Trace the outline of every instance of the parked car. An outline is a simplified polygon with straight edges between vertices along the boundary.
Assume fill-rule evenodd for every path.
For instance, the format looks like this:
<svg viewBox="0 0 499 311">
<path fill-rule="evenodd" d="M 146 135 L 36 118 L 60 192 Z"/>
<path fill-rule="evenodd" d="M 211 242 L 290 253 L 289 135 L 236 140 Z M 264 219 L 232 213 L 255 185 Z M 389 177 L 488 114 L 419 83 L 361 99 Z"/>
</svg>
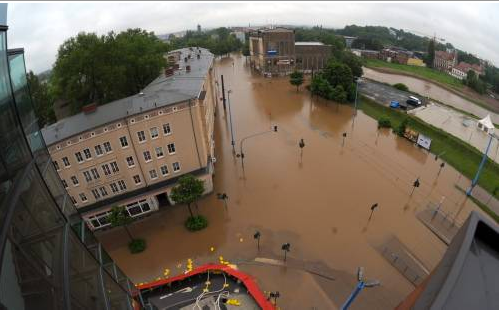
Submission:
<svg viewBox="0 0 499 311">
<path fill-rule="evenodd" d="M 421 100 L 416 97 L 412 96 L 410 96 L 408 100 L 406 102 L 407 104 L 418 107 L 419 106 L 423 105 L 422 104 Z"/>
<path fill-rule="evenodd" d="M 397 101 L 391 101 L 390 103 L 390 107 L 393 108 L 398 108 L 400 107 L 400 103 Z"/>
</svg>

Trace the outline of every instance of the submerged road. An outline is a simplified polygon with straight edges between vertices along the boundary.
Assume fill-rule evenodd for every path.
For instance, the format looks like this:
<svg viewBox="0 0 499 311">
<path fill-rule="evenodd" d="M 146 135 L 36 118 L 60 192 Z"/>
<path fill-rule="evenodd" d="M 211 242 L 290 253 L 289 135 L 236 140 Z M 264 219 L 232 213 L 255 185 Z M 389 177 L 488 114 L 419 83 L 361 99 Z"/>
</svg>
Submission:
<svg viewBox="0 0 499 311">
<path fill-rule="evenodd" d="M 221 255 L 225 261 L 245 262 L 260 257 L 282 260 L 281 244 L 291 243 L 288 260 L 297 260 L 319 268 L 310 271 L 326 271 L 331 280 L 298 270 L 279 266 L 271 267 L 242 265 L 240 268 L 255 276 L 263 290 L 280 292 L 279 305 L 282 309 L 311 308 L 329 308 L 341 306 L 355 284 L 357 267 L 364 266 L 368 277 L 382 281 L 382 286 L 364 290 L 351 308 L 392 309 L 414 289 L 414 285 L 379 253 L 378 249 L 396 237 L 405 248 L 417 257 L 423 266 L 430 271 L 436 266 L 447 248 L 416 216 L 430 202 L 437 202 L 446 197 L 441 209 L 462 223 L 476 206 L 453 186 L 460 173 L 447 165 L 438 176 L 439 164 L 432 156 L 391 132 L 377 129 L 377 122 L 359 111 L 355 118 L 351 107 L 311 97 L 303 88 L 297 92 L 287 78 L 264 78 L 252 72 L 242 56 L 218 60 L 215 71 L 218 78 L 223 73 L 227 88 L 232 90 L 231 97 L 234 131 L 237 143 L 246 136 L 270 129 L 270 125 L 277 125 L 279 130 L 245 141 L 245 178 L 241 169 L 240 159 L 232 154 L 228 116 L 219 103 L 215 125 L 216 157 L 214 192 L 198 202 L 198 213 L 208 217 L 209 227 L 193 234 L 183 227 L 189 213 L 185 206 L 166 207 L 147 218 L 129 226 L 133 236 L 145 238 L 148 246 L 143 253 L 131 255 L 127 247 L 128 240 L 121 227 L 101 234 L 99 238 L 118 265 L 137 283 L 162 277 L 166 267 L 172 276 L 184 272 L 187 258 L 193 259 L 194 266 L 209 262 L 218 262 Z M 228 208 L 215 196 L 218 191 L 228 194 Z M 421 186 L 409 197 L 415 178 L 420 178 Z M 259 252 L 253 236 L 257 229 L 261 234 Z M 301 161 L 298 143 L 303 137 L 305 144 Z M 370 207 L 376 202 L 379 206 L 369 221 Z M 347 136 L 343 145 L 343 132 Z"/>
</svg>

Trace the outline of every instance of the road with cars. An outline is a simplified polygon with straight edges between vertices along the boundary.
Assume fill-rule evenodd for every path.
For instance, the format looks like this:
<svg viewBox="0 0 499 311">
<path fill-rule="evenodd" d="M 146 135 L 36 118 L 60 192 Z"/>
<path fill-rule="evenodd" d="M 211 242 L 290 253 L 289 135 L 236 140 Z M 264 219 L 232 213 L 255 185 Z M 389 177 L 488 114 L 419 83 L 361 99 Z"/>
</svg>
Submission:
<svg viewBox="0 0 499 311">
<path fill-rule="evenodd" d="M 412 95 L 411 93 L 399 90 L 391 86 L 368 79 L 362 78 L 358 81 L 359 93 L 363 95 L 376 101 L 377 102 L 389 107 L 391 101 L 395 101 L 399 102 L 401 106 L 406 106 L 408 111 L 415 108 L 415 107 L 406 103 L 407 99 Z"/>
</svg>

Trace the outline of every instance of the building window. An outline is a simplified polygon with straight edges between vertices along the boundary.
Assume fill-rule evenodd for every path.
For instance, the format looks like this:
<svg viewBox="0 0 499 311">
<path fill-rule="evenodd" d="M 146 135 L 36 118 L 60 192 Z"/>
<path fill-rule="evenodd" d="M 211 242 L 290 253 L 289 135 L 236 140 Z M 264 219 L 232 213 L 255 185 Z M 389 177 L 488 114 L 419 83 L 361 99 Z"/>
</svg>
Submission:
<svg viewBox="0 0 499 311">
<path fill-rule="evenodd" d="M 156 127 L 152 127 L 154 128 L 150 128 L 150 131 L 151 139 L 154 139 L 158 137 L 158 128 Z"/>
<path fill-rule="evenodd" d="M 175 144 L 173 143 L 171 143 L 167 145 L 169 154 L 172 155 L 170 154 L 175 154 L 176 150 L 175 148 Z"/>
<path fill-rule="evenodd" d="M 160 167 L 162 175 L 165 176 L 169 174 L 168 167 L 165 165 L 164 165 Z"/>
<path fill-rule="evenodd" d="M 118 192 L 118 188 L 116 184 L 116 182 L 115 184 L 114 182 L 110 184 L 111 189 L 113 193 L 117 193 Z"/>
<path fill-rule="evenodd" d="M 123 180 L 119 180 L 118 183 L 118 185 L 121 191 L 123 191 L 127 189 L 125 182 Z"/>
<path fill-rule="evenodd" d="M 80 193 L 79 196 L 82 202 L 86 202 L 87 200 L 87 198 L 85 194 L 84 193 Z"/>
<path fill-rule="evenodd" d="M 95 168 L 93 168 L 90 170 L 94 179 L 96 179 L 100 178 L 100 176 L 97 169 Z"/>
<path fill-rule="evenodd" d="M 107 176 L 111 174 L 111 172 L 108 164 L 104 164 L 103 166 L 102 164 L 102 168 L 103 170 L 105 175 Z"/>
<path fill-rule="evenodd" d="M 126 158 L 127 164 L 129 168 L 133 167 L 135 166 L 133 157 L 131 156 L 130 156 Z"/>
<path fill-rule="evenodd" d="M 69 167 L 70 165 L 70 163 L 67 157 L 63 157 L 62 160 L 65 166 L 65 167 Z"/>
<path fill-rule="evenodd" d="M 121 145 L 123 148 L 128 147 L 128 144 L 127 137 L 125 136 L 121 137 L 120 136 L 120 141 Z"/>
<path fill-rule="evenodd" d="M 144 142 L 146 140 L 144 131 L 140 131 L 136 133 L 138 134 L 137 135 L 139 142 Z"/>
<path fill-rule="evenodd" d="M 139 175 L 135 175 L 134 174 L 133 179 L 136 185 L 140 184 L 141 182 L 140 176 Z"/>
<path fill-rule="evenodd" d="M 171 133 L 171 128 L 169 123 L 165 123 L 167 124 L 163 124 L 163 129 L 164 135 L 170 135 Z"/>
<path fill-rule="evenodd" d="M 110 142 L 106 142 L 102 145 L 104 145 L 104 148 L 107 153 L 112 152 L 112 148 Z"/>
<path fill-rule="evenodd" d="M 119 172 L 119 168 L 116 162 L 111 162 L 111 164 L 110 162 L 111 168 L 113 172 L 114 173 L 115 173 Z"/>
<path fill-rule="evenodd" d="M 83 150 L 85 157 L 87 160 L 92 158 L 92 156 L 90 150 L 90 149 L 87 148 Z"/>
<path fill-rule="evenodd" d="M 76 152 L 75 155 L 77 162 L 80 163 L 84 161 L 83 157 L 82 156 L 81 152 Z"/>
<path fill-rule="evenodd" d="M 163 150 L 162 147 L 156 147 L 155 149 L 157 158 L 160 158 L 164 156 Z"/>
<path fill-rule="evenodd" d="M 97 145 L 93 148 L 95 148 L 96 155 L 99 156 L 103 155 L 102 145 L 101 147 L 101 145 Z"/>
<path fill-rule="evenodd" d="M 55 169 L 58 171 L 60 170 L 60 168 L 57 161 L 53 161 L 52 163 L 53 163 Z"/>
<path fill-rule="evenodd" d="M 100 197 L 100 195 L 97 189 L 92 189 L 91 191 L 97 201 Z"/>
<path fill-rule="evenodd" d="M 151 170 L 149 172 L 151 179 L 155 179 L 159 177 L 158 176 L 157 173 L 155 169 Z"/>
<path fill-rule="evenodd" d="M 175 162 L 171 165 L 173 166 L 173 171 L 176 172 L 180 171 L 181 167 L 180 169 L 180 164 L 179 162 Z"/>
<path fill-rule="evenodd" d="M 70 198 L 73 204 L 76 205 L 77 203 L 76 199 L 72 196 L 70 196 Z"/>
<path fill-rule="evenodd" d="M 87 182 L 90 182 L 92 179 L 90 173 L 87 171 L 83 171 L 83 174 Z"/>
<path fill-rule="evenodd" d="M 105 187 L 103 186 L 99 188 L 100 193 L 102 196 L 103 197 L 107 196 L 108 194 L 108 193 Z"/>
<path fill-rule="evenodd" d="M 62 180 L 61 181 L 64 188 L 68 188 L 68 184 L 67 183 L 64 179 Z"/>
<path fill-rule="evenodd" d="M 148 162 L 150 162 L 152 160 L 151 155 L 149 151 L 144 151 L 143 153 L 145 161 Z"/>
<path fill-rule="evenodd" d="M 71 179 L 74 186 L 78 186 L 79 184 L 79 182 L 76 176 L 71 176 Z"/>
</svg>

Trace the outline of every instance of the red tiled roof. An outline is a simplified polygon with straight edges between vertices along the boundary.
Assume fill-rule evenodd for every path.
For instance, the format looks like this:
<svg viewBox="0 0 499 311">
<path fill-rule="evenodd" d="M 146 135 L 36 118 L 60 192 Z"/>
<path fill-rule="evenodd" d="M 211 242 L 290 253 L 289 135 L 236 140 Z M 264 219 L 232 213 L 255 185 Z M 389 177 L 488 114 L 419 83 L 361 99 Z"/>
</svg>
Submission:
<svg viewBox="0 0 499 311">
<path fill-rule="evenodd" d="M 445 51 L 435 51 L 435 58 L 438 58 L 443 59 L 449 61 L 453 61 L 455 56 L 453 53 L 449 53 Z"/>
</svg>

